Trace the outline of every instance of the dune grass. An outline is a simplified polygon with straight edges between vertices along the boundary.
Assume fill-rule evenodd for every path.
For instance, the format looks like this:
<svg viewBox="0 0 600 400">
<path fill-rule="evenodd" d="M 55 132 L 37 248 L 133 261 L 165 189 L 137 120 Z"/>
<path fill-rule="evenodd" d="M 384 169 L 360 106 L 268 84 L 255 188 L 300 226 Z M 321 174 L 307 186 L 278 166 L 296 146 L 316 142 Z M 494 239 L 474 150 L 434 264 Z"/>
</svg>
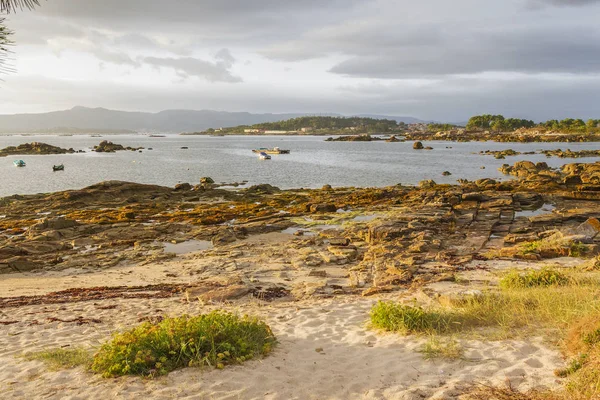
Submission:
<svg viewBox="0 0 600 400">
<path fill-rule="evenodd" d="M 80 348 L 73 348 L 71 349 L 52 349 L 28 353 L 23 356 L 27 360 L 38 360 L 43 362 L 52 370 L 69 369 L 81 366 L 90 366 L 92 359 L 92 354 L 88 350 Z"/>
<path fill-rule="evenodd" d="M 371 324 L 377 328 L 403 334 L 440 335 L 459 334 L 463 337 L 475 337 L 485 339 L 500 339 L 545 334 L 562 347 L 571 360 L 565 368 L 555 372 L 557 376 L 567 378 L 564 393 L 536 393 L 522 394 L 511 389 L 481 388 L 471 394 L 469 399 L 596 399 L 600 398 L 600 274 L 577 271 L 568 272 L 545 268 L 541 270 L 522 272 L 511 271 L 502 278 L 499 290 L 490 290 L 479 296 L 469 296 L 449 307 L 424 308 L 387 302 L 381 302 L 375 305 L 371 312 Z M 451 347 L 437 342 L 426 344 L 425 353 L 432 356 L 443 356 L 444 352 L 452 354 Z"/>
<path fill-rule="evenodd" d="M 553 269 L 545 268 L 541 270 L 524 272 L 510 271 L 500 280 L 500 290 L 489 290 L 478 296 L 466 296 L 451 307 L 435 307 L 427 308 L 390 302 L 379 302 L 371 309 L 371 325 L 378 329 L 405 334 L 446 334 L 459 332 L 463 335 L 476 334 L 492 335 L 496 338 L 514 337 L 540 327 L 558 330 L 564 329 L 570 324 L 589 315 L 600 314 L 600 282 L 596 276 L 579 272 L 569 273 Z"/>
<path fill-rule="evenodd" d="M 547 268 L 544 268 L 540 270 L 530 270 L 525 272 L 513 271 L 506 274 L 500 281 L 500 287 L 505 289 L 524 288 L 538 287 L 557 286 L 563 286 L 569 284 L 570 280 L 568 276 L 559 270 Z"/>
<path fill-rule="evenodd" d="M 420 307 L 406 305 L 390 302 L 379 302 L 371 309 L 371 324 L 375 327 L 387 331 L 398 332 L 403 334 L 424 333 L 445 333 L 449 331 L 451 323 L 455 317 L 448 310 L 426 310 Z"/>
<path fill-rule="evenodd" d="M 173 370 L 189 366 L 208 366 L 220 369 L 229 364 L 240 363 L 253 358 L 266 355 L 272 350 L 277 342 L 268 325 L 255 318 L 216 311 L 208 314 L 193 317 L 187 316 L 165 319 L 158 324 L 144 323 L 126 332 L 115 334 L 111 341 L 103 345 L 95 355 L 91 368 L 95 372 L 99 373 L 106 377 L 129 375 L 155 376 L 165 374 Z"/>
</svg>

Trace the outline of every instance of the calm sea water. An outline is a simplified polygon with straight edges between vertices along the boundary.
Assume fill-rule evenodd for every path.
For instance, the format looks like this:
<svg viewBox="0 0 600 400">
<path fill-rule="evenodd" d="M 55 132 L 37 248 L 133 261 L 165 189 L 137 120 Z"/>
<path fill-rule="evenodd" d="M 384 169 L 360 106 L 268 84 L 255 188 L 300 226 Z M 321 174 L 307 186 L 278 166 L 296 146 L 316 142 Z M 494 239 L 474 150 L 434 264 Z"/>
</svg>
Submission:
<svg viewBox="0 0 600 400">
<path fill-rule="evenodd" d="M 375 142 L 324 142 L 325 137 L 237 136 L 221 137 L 183 136 L 151 137 L 139 135 L 107 135 L 102 138 L 87 136 L 45 136 L 0 136 L 0 148 L 34 141 L 38 141 L 61 147 L 88 151 L 84 154 L 40 156 L 24 156 L 0 158 L 0 196 L 48 192 L 81 188 L 104 180 L 119 180 L 173 186 L 180 182 L 198 183 L 201 177 L 210 176 L 217 182 L 240 182 L 246 179 L 250 184 L 267 183 L 283 188 L 317 188 L 323 185 L 369 187 L 402 184 L 416 184 L 421 180 L 432 179 L 439 183 L 455 183 L 460 177 L 470 180 L 487 177 L 509 179 L 496 170 L 504 163 L 513 163 L 519 160 L 545 161 L 553 167 L 572 162 L 594 162 L 598 158 L 570 160 L 546 157 L 542 155 L 509 157 L 505 160 L 497 160 L 490 156 L 476 155 L 481 150 L 501 150 L 511 148 L 521 152 L 557 148 L 576 150 L 600 148 L 599 143 L 535 143 L 529 144 L 481 142 L 466 143 L 444 142 L 427 142 L 434 150 L 413 151 L 411 142 L 397 143 Z M 119 152 L 110 154 L 94 153 L 89 150 L 104 139 L 127 146 L 153 148 L 142 152 Z M 275 146 L 291 150 L 291 155 L 273 155 L 271 160 L 259 160 L 250 149 Z M 28 165 L 24 168 L 13 167 L 14 159 L 23 159 Z M 52 165 L 65 164 L 65 172 L 52 172 Z M 452 176 L 442 177 L 442 171 L 451 171 Z"/>
</svg>

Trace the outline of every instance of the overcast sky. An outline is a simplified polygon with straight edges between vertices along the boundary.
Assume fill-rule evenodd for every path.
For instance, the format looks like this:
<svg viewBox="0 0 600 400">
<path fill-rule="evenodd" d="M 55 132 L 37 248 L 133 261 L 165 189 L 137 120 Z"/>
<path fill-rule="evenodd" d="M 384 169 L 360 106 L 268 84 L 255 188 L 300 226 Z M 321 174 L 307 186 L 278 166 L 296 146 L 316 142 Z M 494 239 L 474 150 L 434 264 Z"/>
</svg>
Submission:
<svg viewBox="0 0 600 400">
<path fill-rule="evenodd" d="M 0 114 L 60 110 L 77 105 L 127 110 L 154 111 L 177 108 L 259 112 L 306 112 L 371 113 L 460 122 L 477 113 L 495 113 L 538 120 L 569 117 L 600 118 L 600 0 L 340 0 L 47 0 L 38 9 L 11 15 L 6 23 L 15 31 L 16 46 L 11 62 L 18 72 L 4 76 L 0 86 Z"/>
</svg>

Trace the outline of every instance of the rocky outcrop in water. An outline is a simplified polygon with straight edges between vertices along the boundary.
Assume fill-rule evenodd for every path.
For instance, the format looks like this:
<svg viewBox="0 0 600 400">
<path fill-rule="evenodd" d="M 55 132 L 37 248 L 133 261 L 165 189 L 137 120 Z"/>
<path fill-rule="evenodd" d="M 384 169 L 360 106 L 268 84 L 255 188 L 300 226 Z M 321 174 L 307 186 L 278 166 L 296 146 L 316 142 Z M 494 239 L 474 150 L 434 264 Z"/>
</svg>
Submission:
<svg viewBox="0 0 600 400">
<path fill-rule="evenodd" d="M 368 134 L 363 134 L 365 135 L 342 136 L 341 136 L 337 138 L 330 137 L 325 141 L 335 141 L 333 142 L 341 141 L 360 142 L 364 142 L 379 141 L 384 140 L 384 139 L 377 137 L 372 136 Z"/>
<path fill-rule="evenodd" d="M 132 147 L 125 147 L 119 144 L 114 143 L 109 141 L 101 141 L 98 146 L 94 146 L 93 151 L 97 152 L 112 153 L 118 151 L 136 151 L 144 149 L 143 147 L 134 148 Z"/>
<path fill-rule="evenodd" d="M 600 157 L 600 150 L 588 150 L 572 151 L 568 149 L 564 151 L 560 149 L 555 150 L 543 150 L 539 152 L 549 157 L 572 158 L 596 157 Z"/>
<path fill-rule="evenodd" d="M 499 169 L 502 173 L 519 177 L 527 177 L 531 175 L 539 174 L 543 171 L 549 171 L 550 169 L 548 165 L 544 162 L 539 162 L 536 164 L 530 161 L 520 161 L 511 166 L 508 164 L 504 164 Z"/>
<path fill-rule="evenodd" d="M 77 152 L 73 148 L 67 149 L 62 148 L 39 142 L 31 142 L 33 143 L 28 143 L 17 146 L 11 146 L 0 150 L 0 157 L 5 157 L 11 155 L 40 155 L 63 154 L 69 154 Z"/>
</svg>

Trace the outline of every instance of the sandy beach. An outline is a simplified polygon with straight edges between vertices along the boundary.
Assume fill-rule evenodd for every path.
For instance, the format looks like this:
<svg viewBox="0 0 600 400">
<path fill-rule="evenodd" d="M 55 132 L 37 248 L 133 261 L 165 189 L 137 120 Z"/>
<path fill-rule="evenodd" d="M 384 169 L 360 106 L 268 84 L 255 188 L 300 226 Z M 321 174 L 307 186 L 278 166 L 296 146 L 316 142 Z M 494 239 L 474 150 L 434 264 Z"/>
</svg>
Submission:
<svg viewBox="0 0 600 400">
<path fill-rule="evenodd" d="M 156 300 L 120 299 L 46 306 L 30 306 L 1 310 L 0 322 L 19 321 L 2 328 L 0 344 L 4 350 L 1 358 L 0 386 L 6 398 L 79 399 L 83 398 L 216 399 L 442 399 L 457 398 L 469 385 L 478 384 L 500 386 L 508 384 L 520 390 L 535 388 L 557 388 L 560 383 L 552 372 L 565 364 L 559 352 L 541 338 L 490 342 L 473 340 L 460 341 L 465 350 L 463 359 L 457 361 L 425 360 L 419 350 L 426 339 L 379 333 L 368 328 L 368 312 L 376 299 L 344 298 L 314 301 L 267 303 L 252 300 L 220 305 L 204 305 L 196 301 L 188 303 L 179 298 Z M 221 370 L 193 369 L 180 370 L 153 380 L 138 378 L 103 379 L 81 369 L 50 372 L 42 362 L 19 359 L 23 353 L 52 348 L 86 347 L 93 348 L 109 338 L 112 332 L 125 329 L 145 318 L 203 313 L 216 308 L 258 316 L 268 321 L 280 343 L 270 357 Z M 52 322 L 48 319 L 72 320 L 79 317 L 98 319 L 96 323 Z M 12 284 L 4 279 L 4 285 Z"/>
</svg>

